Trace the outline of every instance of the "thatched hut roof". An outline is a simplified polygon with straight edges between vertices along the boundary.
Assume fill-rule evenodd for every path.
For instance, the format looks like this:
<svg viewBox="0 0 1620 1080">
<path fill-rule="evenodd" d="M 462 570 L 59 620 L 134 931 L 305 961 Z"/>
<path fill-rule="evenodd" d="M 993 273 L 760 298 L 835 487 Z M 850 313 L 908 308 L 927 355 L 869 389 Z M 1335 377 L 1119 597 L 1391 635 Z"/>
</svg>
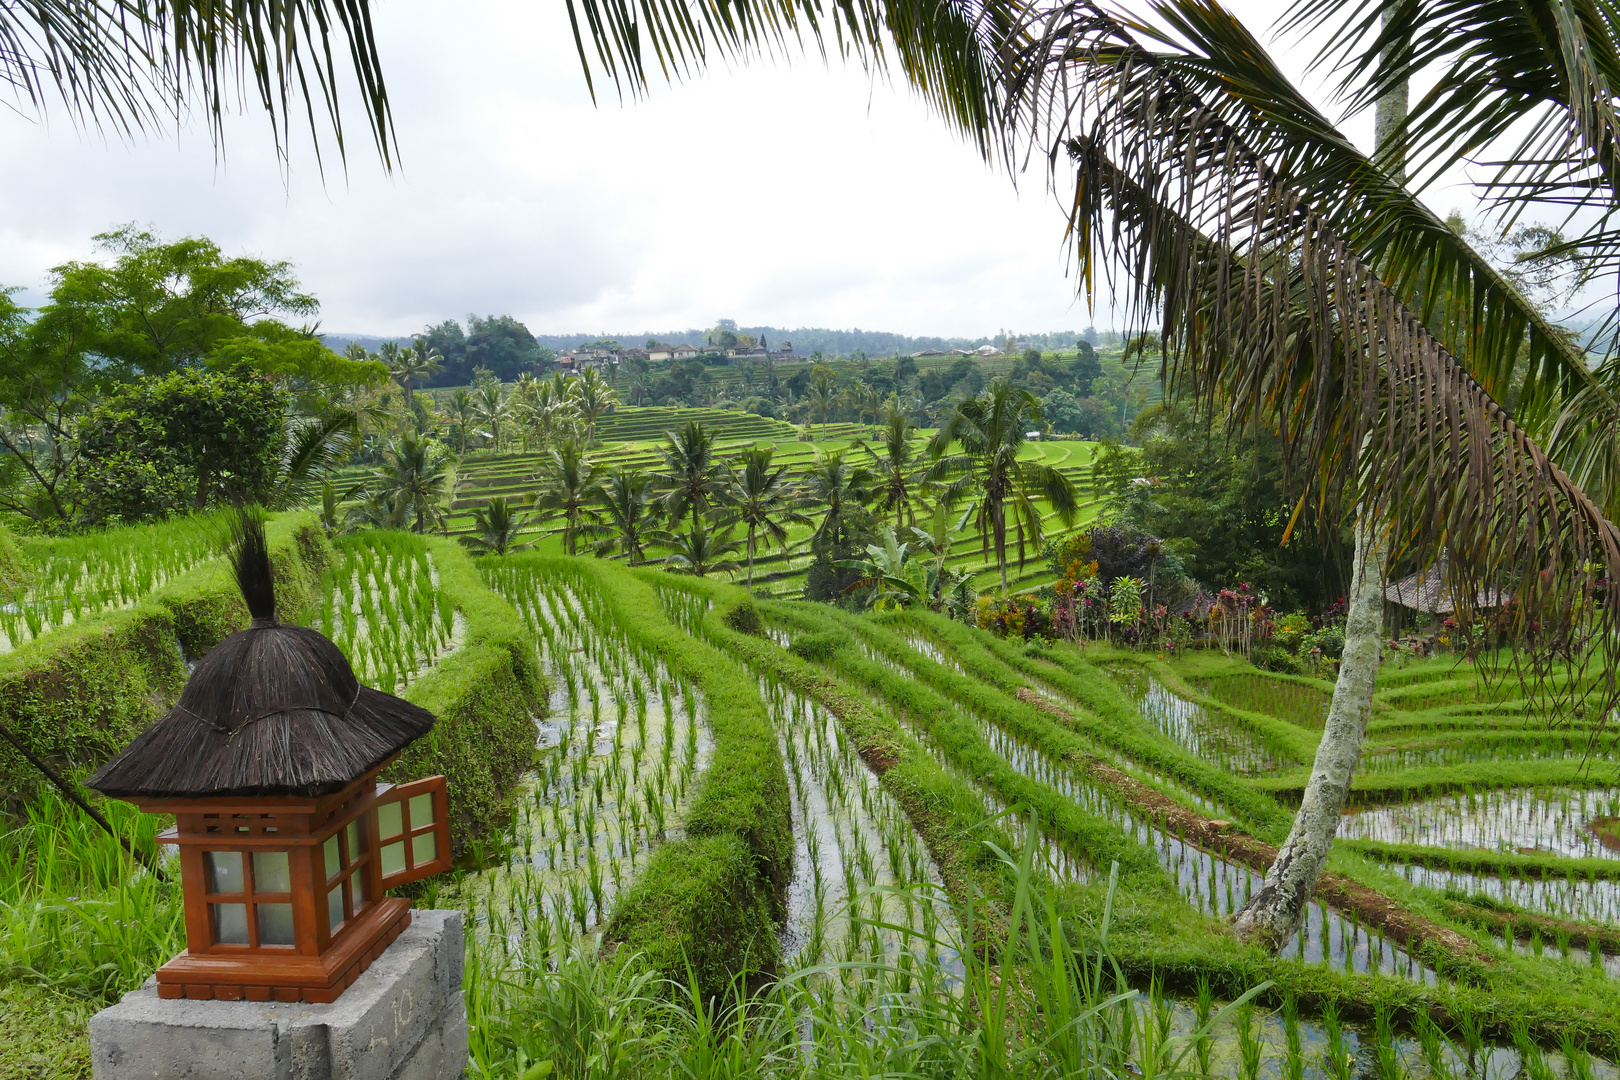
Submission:
<svg viewBox="0 0 1620 1080">
<path fill-rule="evenodd" d="M 1450 588 L 1446 582 L 1447 565 L 1443 560 L 1431 567 L 1409 575 L 1387 586 L 1385 590 L 1385 599 L 1389 602 L 1424 613 L 1437 614 L 1452 614 L 1457 608 Z M 1488 587 L 1480 590 L 1474 605 L 1476 610 L 1500 607 L 1510 599 L 1510 594 L 1503 590 Z"/>
<path fill-rule="evenodd" d="M 275 621 L 273 584 L 261 525 L 245 524 L 237 546 L 237 578 L 253 619 L 249 628 L 235 633 L 208 653 L 192 674 L 176 705 L 85 782 L 108 796 L 157 798 L 237 795 L 317 797 L 335 792 L 377 767 L 432 728 L 436 717 L 425 709 L 359 683 L 338 646 L 316 631 Z"/>
</svg>

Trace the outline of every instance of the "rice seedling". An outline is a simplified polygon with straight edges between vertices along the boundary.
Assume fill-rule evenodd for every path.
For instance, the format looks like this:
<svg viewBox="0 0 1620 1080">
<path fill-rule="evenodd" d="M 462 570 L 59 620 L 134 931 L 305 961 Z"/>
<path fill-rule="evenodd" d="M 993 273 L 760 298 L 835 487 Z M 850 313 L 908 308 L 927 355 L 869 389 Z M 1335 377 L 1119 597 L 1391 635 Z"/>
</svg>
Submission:
<svg viewBox="0 0 1620 1080">
<path fill-rule="evenodd" d="M 149 525 L 129 526 L 69 536 L 25 539 L 20 544 L 29 562 L 29 588 L 15 603 L 0 605 L 0 653 L 8 652 L 26 642 L 107 611 L 131 607 L 159 587 L 220 554 L 226 516 L 216 511 Z"/>
<path fill-rule="evenodd" d="M 339 645 L 362 681 L 391 693 L 398 693 L 459 646 L 465 635 L 466 620 L 437 589 L 437 571 L 421 538 L 397 531 L 373 531 L 339 539 L 340 560 L 325 574 L 323 600 L 312 625 Z"/>
<path fill-rule="evenodd" d="M 506 956 L 524 956 L 524 936 L 542 923 L 553 954 L 566 955 L 577 937 L 594 934 L 613 911 L 613 904 L 659 846 L 677 832 L 693 776 L 703 771 L 710 748 L 701 694 L 675 677 L 660 660 L 636 649 L 600 612 L 598 599 L 533 571 L 504 569 L 489 575 L 492 586 L 517 607 L 555 681 L 550 713 L 539 729 L 537 766 L 521 782 L 506 834 L 506 857 L 475 866 L 459 878 L 451 897 L 466 908 L 496 910 L 501 918 L 480 917 L 477 930 Z"/>
</svg>

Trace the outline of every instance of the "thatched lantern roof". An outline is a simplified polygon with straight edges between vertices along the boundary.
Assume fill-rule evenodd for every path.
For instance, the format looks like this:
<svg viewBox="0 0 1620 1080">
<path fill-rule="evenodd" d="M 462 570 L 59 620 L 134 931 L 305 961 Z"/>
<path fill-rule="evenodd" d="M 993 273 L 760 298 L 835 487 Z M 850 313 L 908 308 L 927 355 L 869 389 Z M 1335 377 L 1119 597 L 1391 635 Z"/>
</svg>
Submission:
<svg viewBox="0 0 1620 1080">
<path fill-rule="evenodd" d="M 237 581 L 253 619 L 249 628 L 231 635 L 207 654 L 190 677 L 176 705 L 85 782 L 95 790 L 115 798 L 218 797 L 223 795 L 317 797 L 335 793 L 378 767 L 433 727 L 435 716 L 423 708 L 359 683 L 348 661 L 334 643 L 315 630 L 276 622 L 272 575 L 262 525 L 248 518 L 240 529 L 235 554 Z"/>
</svg>

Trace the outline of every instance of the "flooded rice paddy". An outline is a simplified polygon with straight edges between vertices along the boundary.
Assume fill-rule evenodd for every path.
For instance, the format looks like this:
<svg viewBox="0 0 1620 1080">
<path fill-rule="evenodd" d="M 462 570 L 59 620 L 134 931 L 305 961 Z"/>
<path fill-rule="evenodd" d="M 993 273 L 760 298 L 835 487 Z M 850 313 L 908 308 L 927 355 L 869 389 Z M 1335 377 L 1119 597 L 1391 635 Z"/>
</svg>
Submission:
<svg viewBox="0 0 1620 1080">
<path fill-rule="evenodd" d="M 537 729 L 538 765 L 522 780 L 502 850 L 457 880 L 458 899 L 475 913 L 480 930 L 513 951 L 541 955 L 599 929 L 615 903 L 663 842 L 683 836 L 681 822 L 713 747 L 700 691 L 671 674 L 656 658 L 638 655 L 607 619 L 592 611 L 594 597 L 578 595 L 561 583 L 524 572 L 491 572 L 490 584 L 517 608 L 534 635 L 553 686 L 549 714 Z"/>
<path fill-rule="evenodd" d="M 1339 836 L 1374 841 L 1509 853 L 1620 859 L 1620 843 L 1612 840 L 1611 826 L 1620 816 L 1620 788 L 1512 788 L 1460 793 L 1395 805 L 1350 809 L 1340 825 Z"/>
</svg>

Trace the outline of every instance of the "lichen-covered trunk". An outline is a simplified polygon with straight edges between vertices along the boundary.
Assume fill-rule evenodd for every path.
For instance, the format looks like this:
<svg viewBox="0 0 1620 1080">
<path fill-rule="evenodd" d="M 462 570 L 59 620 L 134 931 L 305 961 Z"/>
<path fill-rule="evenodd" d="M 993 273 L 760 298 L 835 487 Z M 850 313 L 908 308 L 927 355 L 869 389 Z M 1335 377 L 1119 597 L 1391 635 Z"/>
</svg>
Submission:
<svg viewBox="0 0 1620 1080">
<path fill-rule="evenodd" d="M 1280 948 L 1297 932 L 1322 872 L 1348 796 L 1371 711 L 1375 679 L 1381 659 L 1387 542 L 1381 523 L 1359 512 L 1356 523 L 1354 568 L 1346 616 L 1345 641 L 1337 682 L 1308 784 L 1288 838 L 1267 873 L 1264 884 L 1236 916 L 1233 929 L 1239 938 Z"/>
</svg>

